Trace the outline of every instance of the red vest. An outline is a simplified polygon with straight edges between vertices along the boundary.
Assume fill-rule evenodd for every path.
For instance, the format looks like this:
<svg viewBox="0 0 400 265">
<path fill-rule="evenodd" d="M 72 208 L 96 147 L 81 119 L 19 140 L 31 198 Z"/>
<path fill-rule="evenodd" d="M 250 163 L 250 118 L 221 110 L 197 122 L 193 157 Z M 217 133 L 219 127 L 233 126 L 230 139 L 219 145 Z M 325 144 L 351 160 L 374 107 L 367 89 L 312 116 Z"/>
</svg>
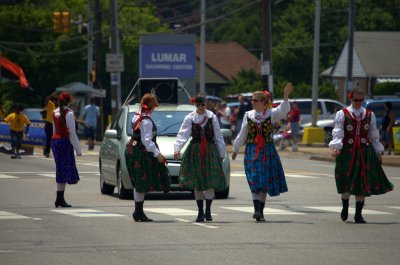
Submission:
<svg viewBox="0 0 400 265">
<path fill-rule="evenodd" d="M 58 117 L 53 112 L 53 121 L 54 121 L 53 125 L 55 129 L 55 131 L 52 138 L 55 139 L 66 138 L 70 137 L 69 136 L 68 128 L 67 128 L 65 120 L 62 119 L 60 114 Z M 64 110 L 64 115 L 66 116 L 69 110 L 67 109 Z"/>
</svg>

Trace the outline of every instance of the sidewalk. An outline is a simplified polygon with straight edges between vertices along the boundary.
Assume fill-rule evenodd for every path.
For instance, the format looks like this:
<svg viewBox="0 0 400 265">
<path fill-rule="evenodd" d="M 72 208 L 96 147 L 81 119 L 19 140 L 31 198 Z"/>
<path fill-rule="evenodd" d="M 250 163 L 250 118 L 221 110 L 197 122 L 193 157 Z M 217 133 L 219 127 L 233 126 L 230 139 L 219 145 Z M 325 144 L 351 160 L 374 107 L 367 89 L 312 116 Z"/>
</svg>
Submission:
<svg viewBox="0 0 400 265">
<path fill-rule="evenodd" d="M 330 162 L 334 163 L 335 161 L 331 156 L 331 149 L 321 144 L 322 145 L 315 144 L 310 146 L 308 145 L 298 144 L 298 151 L 294 152 L 290 151 L 290 146 L 285 149 L 286 150 L 281 150 L 277 149 L 280 157 L 301 159 L 308 160 L 316 160 Z M 394 155 L 382 155 L 382 165 L 396 167 L 400 167 L 400 154 Z M 227 146 L 228 153 L 232 153 L 232 145 Z M 243 153 L 245 147 L 241 147 L 240 153 Z"/>
</svg>

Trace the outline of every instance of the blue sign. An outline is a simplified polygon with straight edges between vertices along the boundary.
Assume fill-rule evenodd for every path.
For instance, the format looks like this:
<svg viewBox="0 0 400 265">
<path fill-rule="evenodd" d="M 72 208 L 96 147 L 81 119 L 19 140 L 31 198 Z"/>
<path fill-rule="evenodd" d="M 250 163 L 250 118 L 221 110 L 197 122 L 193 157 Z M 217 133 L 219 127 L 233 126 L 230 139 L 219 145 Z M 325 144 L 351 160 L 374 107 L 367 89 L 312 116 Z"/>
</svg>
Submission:
<svg viewBox="0 0 400 265">
<path fill-rule="evenodd" d="M 196 73 L 195 70 L 196 62 L 195 45 L 152 45 L 142 44 L 140 47 L 140 77 L 167 77 L 190 78 L 194 78 Z"/>
<path fill-rule="evenodd" d="M 23 145 L 27 145 L 44 146 L 46 142 L 46 136 L 44 126 L 45 128 L 45 121 L 37 120 L 31 120 L 31 126 L 30 124 L 28 135 L 24 135 L 22 143 Z M 8 123 L 1 121 L 0 124 L 0 142 L 11 142 L 10 132 L 10 128 Z"/>
</svg>

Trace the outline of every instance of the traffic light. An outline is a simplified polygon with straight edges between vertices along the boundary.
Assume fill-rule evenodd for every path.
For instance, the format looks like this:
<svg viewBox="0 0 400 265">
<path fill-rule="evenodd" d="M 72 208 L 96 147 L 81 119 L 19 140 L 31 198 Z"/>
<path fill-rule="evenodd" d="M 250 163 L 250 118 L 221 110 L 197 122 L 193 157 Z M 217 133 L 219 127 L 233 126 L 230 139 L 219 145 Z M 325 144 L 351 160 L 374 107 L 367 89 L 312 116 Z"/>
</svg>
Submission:
<svg viewBox="0 0 400 265">
<path fill-rule="evenodd" d="M 62 32 L 65 33 L 69 33 L 71 30 L 71 13 L 68 11 L 64 12 L 62 12 Z"/>
<path fill-rule="evenodd" d="M 56 33 L 69 33 L 71 30 L 71 14 L 69 11 L 66 11 L 62 12 L 53 12 L 53 31 Z"/>
<path fill-rule="evenodd" d="M 61 32 L 62 22 L 61 17 L 61 15 L 62 17 L 61 12 L 53 12 L 53 30 L 56 34 L 57 33 Z"/>
</svg>

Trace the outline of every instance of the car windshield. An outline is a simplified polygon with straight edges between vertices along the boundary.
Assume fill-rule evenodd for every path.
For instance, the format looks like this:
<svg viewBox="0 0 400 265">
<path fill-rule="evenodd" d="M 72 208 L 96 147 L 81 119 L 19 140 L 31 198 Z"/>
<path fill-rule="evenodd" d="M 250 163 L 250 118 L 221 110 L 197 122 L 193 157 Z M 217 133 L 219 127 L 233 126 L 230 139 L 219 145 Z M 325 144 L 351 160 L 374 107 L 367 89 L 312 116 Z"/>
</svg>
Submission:
<svg viewBox="0 0 400 265">
<path fill-rule="evenodd" d="M 374 113 L 378 120 L 379 119 L 383 117 L 385 113 L 384 102 L 374 102 L 369 104 L 368 104 L 366 108 L 374 112 Z M 396 116 L 398 116 L 400 111 L 400 102 L 392 102 L 392 112 L 393 110 L 396 114 Z M 388 101 L 390 101 L 389 99 Z"/>
<path fill-rule="evenodd" d="M 31 120 L 42 120 L 42 116 L 40 112 L 41 110 L 42 109 L 38 110 L 30 110 L 28 109 L 24 111 L 24 112 L 30 121 Z"/>
<path fill-rule="evenodd" d="M 154 111 L 152 114 L 152 119 L 157 127 L 157 135 L 177 136 L 182 123 L 186 115 L 187 115 L 192 111 Z M 127 135 L 131 136 L 132 132 L 131 126 L 131 122 L 136 112 L 130 112 L 127 121 Z"/>
</svg>

